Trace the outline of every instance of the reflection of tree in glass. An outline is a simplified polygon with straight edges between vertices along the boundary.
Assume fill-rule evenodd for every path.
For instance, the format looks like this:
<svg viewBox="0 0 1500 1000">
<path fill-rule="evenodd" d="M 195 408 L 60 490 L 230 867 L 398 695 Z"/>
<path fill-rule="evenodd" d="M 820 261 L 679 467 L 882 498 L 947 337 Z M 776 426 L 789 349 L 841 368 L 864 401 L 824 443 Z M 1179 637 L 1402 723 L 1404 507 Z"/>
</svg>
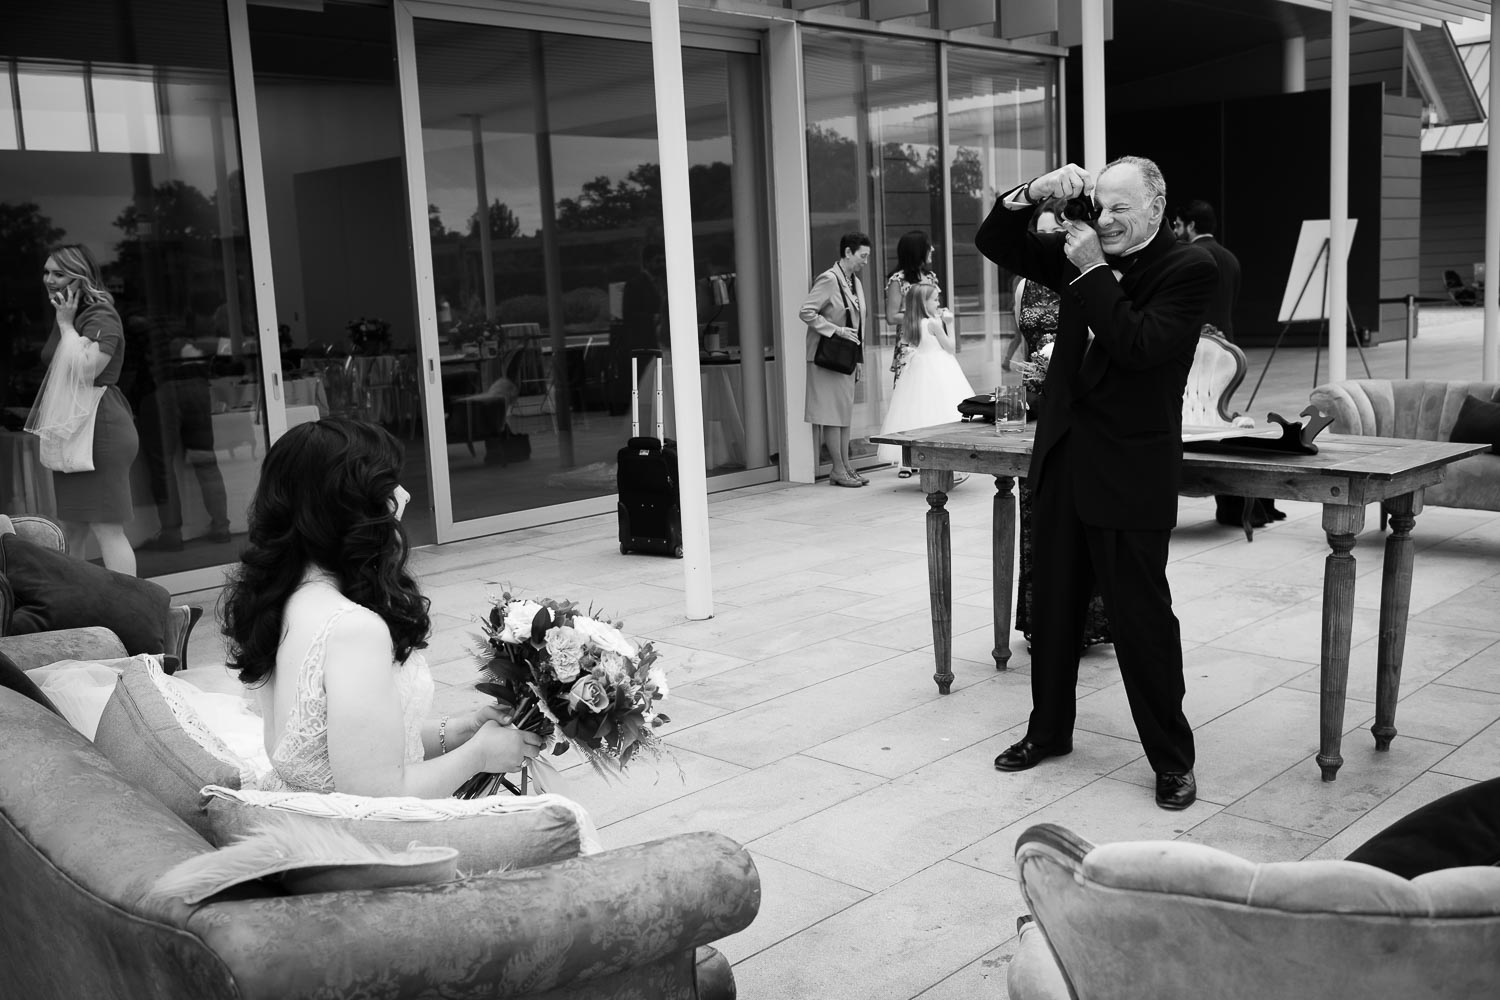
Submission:
<svg viewBox="0 0 1500 1000">
<path fill-rule="evenodd" d="M 429 203 L 428 208 L 428 218 L 430 239 L 434 242 L 438 242 L 462 236 L 456 231 L 446 229 L 441 217 L 440 211 L 437 205 Z"/>
<path fill-rule="evenodd" d="M 814 212 L 848 211 L 857 206 L 859 185 L 857 145 L 853 139 L 845 137 L 833 129 L 814 124 L 808 127 L 806 139 L 807 147 L 810 208 Z"/>
<path fill-rule="evenodd" d="M 114 224 L 126 237 L 116 248 L 123 258 L 130 244 L 142 238 L 142 225 L 148 222 L 152 225 L 149 234 L 152 240 L 187 244 L 211 241 L 218 237 L 218 214 L 215 201 L 190 184 L 179 180 L 170 180 L 157 185 L 152 190 L 149 212 L 143 214 L 137 202 L 130 203 L 114 220 Z"/>
<path fill-rule="evenodd" d="M 6 384 L 0 387 L 0 403 L 29 400 L 31 393 L 12 383 L 13 379 L 27 378 L 33 388 L 40 375 L 39 350 L 46 333 L 45 322 L 50 318 L 39 276 L 45 253 L 49 247 L 61 242 L 66 234 L 64 229 L 55 225 L 34 202 L 0 203 L 0 369 L 4 369 Z"/>
<path fill-rule="evenodd" d="M 25 315 L 33 319 L 40 316 L 45 302 L 39 277 L 45 254 L 48 248 L 62 241 L 66 230 L 53 224 L 34 202 L 0 203 L 0 316 L 5 317 L 8 326 L 13 314 Z"/>
<path fill-rule="evenodd" d="M 496 239 L 508 239 L 520 235 L 520 222 L 514 212 L 504 203 L 497 199 L 492 202 L 488 209 L 490 236 Z M 479 232 L 479 214 L 477 210 L 469 219 L 468 236 L 477 236 Z"/>
</svg>

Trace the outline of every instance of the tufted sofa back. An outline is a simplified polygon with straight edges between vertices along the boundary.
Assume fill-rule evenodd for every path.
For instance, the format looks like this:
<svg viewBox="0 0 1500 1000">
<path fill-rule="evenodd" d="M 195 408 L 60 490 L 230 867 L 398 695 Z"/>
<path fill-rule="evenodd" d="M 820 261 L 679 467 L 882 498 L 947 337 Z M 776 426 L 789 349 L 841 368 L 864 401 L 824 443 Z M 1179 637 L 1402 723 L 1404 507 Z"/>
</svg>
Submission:
<svg viewBox="0 0 1500 1000">
<path fill-rule="evenodd" d="M 1195 356 L 1184 391 L 1182 420 L 1185 426 L 1215 426 L 1232 423 L 1235 417 L 1228 409 L 1228 400 L 1244 378 L 1246 367 L 1245 355 L 1237 346 L 1216 335 L 1207 334 L 1200 336 Z"/>
<path fill-rule="evenodd" d="M 1468 381 L 1366 379 L 1328 383 L 1317 387 L 1309 394 L 1312 405 L 1333 418 L 1333 433 L 1447 442 L 1465 398 L 1471 395 L 1494 402 L 1500 394 L 1500 382 Z M 1447 466 L 1444 480 L 1425 489 L 1425 505 L 1500 511 L 1500 455 L 1487 453 L 1474 455 Z"/>
<path fill-rule="evenodd" d="M 1465 398 L 1470 395 L 1493 401 L 1500 392 L 1500 383 L 1475 381 L 1406 380 L 1369 379 L 1343 381 L 1319 386 L 1312 391 L 1310 401 L 1335 419 L 1331 429 L 1336 433 L 1443 441 L 1447 440 Z"/>
</svg>

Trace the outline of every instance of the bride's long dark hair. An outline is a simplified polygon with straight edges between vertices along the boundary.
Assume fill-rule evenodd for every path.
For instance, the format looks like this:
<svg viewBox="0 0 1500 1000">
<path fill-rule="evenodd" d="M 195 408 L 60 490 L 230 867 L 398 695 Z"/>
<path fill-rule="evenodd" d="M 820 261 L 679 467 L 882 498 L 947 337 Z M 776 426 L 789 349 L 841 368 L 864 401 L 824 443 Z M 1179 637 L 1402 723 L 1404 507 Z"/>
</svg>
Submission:
<svg viewBox="0 0 1500 1000">
<path fill-rule="evenodd" d="M 429 604 L 406 569 L 409 552 L 407 537 L 392 507 L 405 449 L 383 428 L 354 420 L 330 418 L 294 426 L 269 449 L 249 511 L 249 540 L 219 602 L 221 625 L 229 646 L 228 664 L 246 685 L 257 685 L 272 673 L 282 636 L 285 605 L 310 565 L 328 571 L 345 597 L 381 616 L 389 628 L 397 661 L 404 661 L 414 649 L 424 648 L 430 631 Z"/>
</svg>

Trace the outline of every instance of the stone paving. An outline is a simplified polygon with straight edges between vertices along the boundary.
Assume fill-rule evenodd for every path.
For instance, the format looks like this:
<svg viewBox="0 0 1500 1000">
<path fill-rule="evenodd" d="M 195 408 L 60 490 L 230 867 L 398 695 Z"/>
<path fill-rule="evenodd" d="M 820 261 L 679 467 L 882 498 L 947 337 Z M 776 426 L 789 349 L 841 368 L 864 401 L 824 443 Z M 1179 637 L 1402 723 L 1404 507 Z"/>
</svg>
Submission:
<svg viewBox="0 0 1500 1000">
<path fill-rule="evenodd" d="M 501 588 L 594 603 L 658 646 L 672 684 L 667 735 L 681 769 L 640 767 L 626 784 L 607 786 L 584 767 L 569 767 L 570 793 L 592 811 L 607 848 L 694 829 L 720 830 L 750 848 L 762 876 L 763 906 L 750 928 L 721 942 L 744 998 L 1002 999 L 1022 901 L 1011 858 L 1016 835 L 1034 822 L 1058 822 L 1093 842 L 1140 838 L 1196 840 L 1258 861 L 1340 857 L 1377 829 L 1424 802 L 1500 770 L 1500 514 L 1429 508 L 1417 520 L 1412 607 L 1395 740 L 1389 753 L 1374 752 L 1372 725 L 1381 542 L 1374 515 L 1353 552 L 1359 565 L 1342 769 L 1336 782 L 1322 783 L 1316 763 L 1322 561 L 1327 550 L 1315 504 L 1281 503 L 1290 516 L 1246 541 L 1240 531 L 1213 523 L 1212 499 L 1183 499 L 1169 570 L 1187 663 L 1187 713 L 1197 732 L 1199 803 L 1180 814 L 1156 809 L 1110 646 L 1090 648 L 1082 661 L 1075 753 L 1016 775 L 994 771 L 991 758 L 1025 732 L 1030 661 L 1018 634 L 1009 670 L 997 673 L 990 655 L 989 480 L 976 476 L 952 492 L 955 681 L 948 697 L 935 689 L 925 563 L 924 496 L 886 469 L 861 491 L 784 483 L 715 495 L 709 503 L 714 617 L 692 622 L 684 616 L 682 561 L 617 552 L 614 517 L 600 516 L 417 551 L 413 563 L 433 603 L 435 632 L 427 655 L 439 684 L 436 713 L 474 706 L 474 617 Z M 1418 377 L 1479 377 L 1478 311 L 1430 310 L 1412 352 Z M 1280 350 L 1252 412 L 1297 413 L 1311 383 L 1311 349 Z M 211 619 L 195 634 L 186 678 L 214 690 L 234 690 Z M 1400 376 L 1405 362 L 1401 343 L 1368 350 L 1377 377 Z M 1250 386 L 1270 351 L 1252 349 Z M 211 607 L 216 591 L 182 596 Z"/>
</svg>

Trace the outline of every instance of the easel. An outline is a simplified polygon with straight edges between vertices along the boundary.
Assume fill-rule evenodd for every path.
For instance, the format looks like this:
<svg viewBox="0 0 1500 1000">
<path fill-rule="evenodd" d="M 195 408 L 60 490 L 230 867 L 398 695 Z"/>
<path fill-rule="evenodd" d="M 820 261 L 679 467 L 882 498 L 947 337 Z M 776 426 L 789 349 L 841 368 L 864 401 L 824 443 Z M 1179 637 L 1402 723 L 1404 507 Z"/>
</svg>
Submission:
<svg viewBox="0 0 1500 1000">
<path fill-rule="evenodd" d="M 1246 404 L 1247 411 L 1252 404 L 1287 331 L 1295 323 L 1313 318 L 1299 316 L 1300 309 L 1314 278 L 1321 278 L 1317 319 L 1319 324 L 1316 340 L 1313 388 L 1317 387 L 1323 335 L 1328 326 L 1327 313 L 1327 268 L 1331 258 L 1330 238 L 1327 234 L 1328 221 L 1304 220 L 1283 306 L 1284 323 Z M 1298 266 L 1298 261 L 1306 258 L 1310 241 L 1318 239 L 1317 232 L 1321 227 L 1322 233 L 1320 242 L 1309 264 L 1305 265 L 1305 277 L 1291 305 L 1290 311 L 1286 309 L 1286 298 L 1291 297 L 1291 289 Z M 1346 337 L 1353 328 L 1353 340 L 1368 378 L 1373 377 L 1361 344 L 1358 329 L 1353 326 L 1352 312 L 1346 300 Z"/>
</svg>

